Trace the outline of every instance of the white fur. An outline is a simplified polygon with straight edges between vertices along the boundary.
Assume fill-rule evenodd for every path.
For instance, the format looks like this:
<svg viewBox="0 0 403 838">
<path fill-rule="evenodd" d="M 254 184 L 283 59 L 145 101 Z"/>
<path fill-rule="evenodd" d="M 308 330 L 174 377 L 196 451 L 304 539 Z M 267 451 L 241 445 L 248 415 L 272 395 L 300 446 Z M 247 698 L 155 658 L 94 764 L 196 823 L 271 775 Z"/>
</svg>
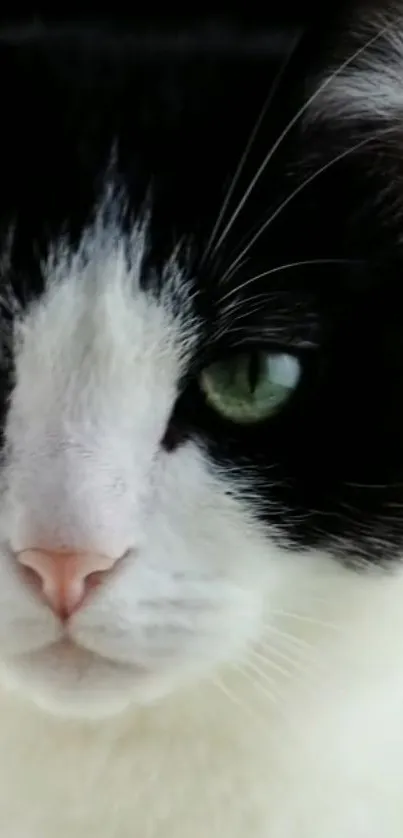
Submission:
<svg viewBox="0 0 403 838">
<path fill-rule="evenodd" d="M 132 834 L 151 838 L 204 837 L 241 838 L 245 836 L 283 838 L 401 838 L 403 823 L 401 784 L 403 745 L 402 717 L 403 683 L 401 661 L 403 628 L 402 608 L 403 576 L 358 576 L 344 568 L 335 568 L 326 556 L 271 556 L 276 565 L 283 559 L 283 590 L 278 592 L 275 609 L 267 593 L 267 630 L 260 629 L 261 645 L 255 640 L 260 659 L 250 652 L 238 669 L 228 666 L 212 677 L 173 694 L 150 706 L 135 707 L 109 720 L 90 722 L 60 720 L 36 711 L 11 694 L 4 693 L 0 702 L 0 740 L 3 759 L 0 763 L 0 824 L 4 835 L 22 838 L 69 838 L 73 834 L 79 838 L 131 838 Z"/>
<path fill-rule="evenodd" d="M 243 498 L 240 483 L 211 465 L 202 446 L 193 439 L 169 454 L 159 446 L 198 325 L 184 291 L 182 316 L 177 320 L 170 304 L 170 281 L 180 290 L 180 274 L 172 262 L 163 299 L 140 290 L 141 231 L 133 239 L 130 271 L 118 237 L 97 231 L 88 237 L 84 250 L 72 259 L 58 252 L 49 263 L 49 290 L 17 328 L 16 382 L 7 429 L 7 454 L 3 471 L 0 533 L 0 835 L 9 838 L 242 838 L 399 838 L 403 831 L 403 725 L 403 571 L 358 574 L 323 554 L 300 555 L 280 549 Z M 116 555 L 130 549 L 127 559 L 73 618 L 68 641 L 54 618 L 21 577 L 12 552 L 40 544 L 99 550 Z"/>
<path fill-rule="evenodd" d="M 400 125 L 403 115 L 403 86 L 402 82 L 403 62 L 403 21 L 401 7 L 388 3 L 386 8 L 377 14 L 366 14 L 365 18 L 352 21 L 351 26 L 356 39 L 351 42 L 346 56 L 339 60 L 324 77 L 317 79 L 317 92 L 313 98 L 308 111 L 308 119 L 339 119 L 352 120 L 373 119 L 382 121 L 389 120 Z"/>
</svg>

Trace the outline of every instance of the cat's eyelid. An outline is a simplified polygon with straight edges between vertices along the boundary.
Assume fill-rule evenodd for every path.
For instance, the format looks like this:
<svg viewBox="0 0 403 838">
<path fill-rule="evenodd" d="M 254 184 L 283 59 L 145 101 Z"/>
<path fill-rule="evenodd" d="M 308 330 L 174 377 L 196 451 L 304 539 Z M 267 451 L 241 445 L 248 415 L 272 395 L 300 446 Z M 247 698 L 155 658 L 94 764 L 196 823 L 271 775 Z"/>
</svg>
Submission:
<svg viewBox="0 0 403 838">
<path fill-rule="evenodd" d="M 235 341 L 229 341 L 216 347 L 211 347 L 210 355 L 217 359 L 227 356 L 235 355 L 244 352 L 263 352 L 269 354 L 284 354 L 293 355 L 297 357 L 314 353 L 319 350 L 320 346 L 318 342 L 304 341 L 283 341 L 279 342 L 259 340 L 255 338 L 245 338 Z"/>
</svg>

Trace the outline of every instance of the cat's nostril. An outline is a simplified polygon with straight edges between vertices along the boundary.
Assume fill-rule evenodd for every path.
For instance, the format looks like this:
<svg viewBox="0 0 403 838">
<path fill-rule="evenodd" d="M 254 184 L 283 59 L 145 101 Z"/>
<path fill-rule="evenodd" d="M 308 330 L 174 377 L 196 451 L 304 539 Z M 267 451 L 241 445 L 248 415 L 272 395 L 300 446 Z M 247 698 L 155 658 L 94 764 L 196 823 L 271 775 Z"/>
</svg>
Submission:
<svg viewBox="0 0 403 838">
<path fill-rule="evenodd" d="M 102 584 L 110 572 L 115 568 L 116 564 L 126 556 L 128 551 L 123 556 L 115 558 L 95 553 L 71 551 L 60 552 L 33 548 L 24 550 L 18 553 L 17 558 L 22 567 L 27 582 L 40 593 L 57 616 L 65 621 L 81 607 L 89 593 Z"/>
</svg>

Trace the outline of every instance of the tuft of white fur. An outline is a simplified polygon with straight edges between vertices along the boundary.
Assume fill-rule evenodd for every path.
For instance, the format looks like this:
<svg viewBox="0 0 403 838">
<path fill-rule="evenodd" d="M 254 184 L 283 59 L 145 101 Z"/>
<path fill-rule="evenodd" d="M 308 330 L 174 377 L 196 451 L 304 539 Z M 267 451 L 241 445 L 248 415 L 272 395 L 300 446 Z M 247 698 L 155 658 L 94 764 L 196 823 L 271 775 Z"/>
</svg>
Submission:
<svg viewBox="0 0 403 838">
<path fill-rule="evenodd" d="M 95 226 L 78 255 L 56 250 L 48 266 L 47 291 L 18 324 L 15 361 L 15 382 L 6 429 L 6 457 L 1 476 L 0 551 L 0 833 L 7 838 L 193 838 L 375 838 L 402 838 L 403 709 L 403 571 L 359 573 L 338 564 L 328 554 L 294 554 L 281 548 L 273 533 L 256 520 L 247 486 L 212 465 L 197 438 L 168 453 L 160 445 L 198 329 L 190 295 L 180 313 L 170 302 L 170 289 L 177 300 L 182 280 L 174 259 L 167 268 L 164 294 L 143 291 L 139 279 L 144 241 L 140 230 L 129 254 L 119 238 Z M 35 545 L 93 550 L 127 557 L 73 618 L 67 634 L 18 572 L 15 552 Z"/>
<path fill-rule="evenodd" d="M 313 98 L 308 111 L 308 120 L 317 119 L 336 119 L 358 121 L 372 119 L 381 121 L 392 120 L 400 125 L 403 115 L 403 87 L 402 82 L 403 60 L 403 16 L 401 4 L 389 4 L 379 13 L 369 13 L 357 19 L 354 15 L 351 24 L 351 30 L 346 37 L 347 44 L 350 43 L 348 53 L 316 81 L 317 92 Z"/>
</svg>

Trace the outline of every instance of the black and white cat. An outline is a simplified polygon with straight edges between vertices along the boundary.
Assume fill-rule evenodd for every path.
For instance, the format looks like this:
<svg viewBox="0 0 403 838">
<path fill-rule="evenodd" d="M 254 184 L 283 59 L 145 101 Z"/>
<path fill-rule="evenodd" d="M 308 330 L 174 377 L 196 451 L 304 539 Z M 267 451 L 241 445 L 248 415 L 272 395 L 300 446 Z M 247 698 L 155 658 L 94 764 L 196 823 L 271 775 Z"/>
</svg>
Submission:
<svg viewBox="0 0 403 838">
<path fill-rule="evenodd" d="M 3 32 L 0 46 L 1 107 L 0 160 L 2 457 L 0 527 L 0 835 L 11 838 L 402 838 L 403 818 L 403 3 L 349 3 L 343 14 L 311 33 L 287 64 L 268 103 L 270 67 L 267 59 L 167 56 L 134 48 L 131 38 L 70 29 Z"/>
</svg>

